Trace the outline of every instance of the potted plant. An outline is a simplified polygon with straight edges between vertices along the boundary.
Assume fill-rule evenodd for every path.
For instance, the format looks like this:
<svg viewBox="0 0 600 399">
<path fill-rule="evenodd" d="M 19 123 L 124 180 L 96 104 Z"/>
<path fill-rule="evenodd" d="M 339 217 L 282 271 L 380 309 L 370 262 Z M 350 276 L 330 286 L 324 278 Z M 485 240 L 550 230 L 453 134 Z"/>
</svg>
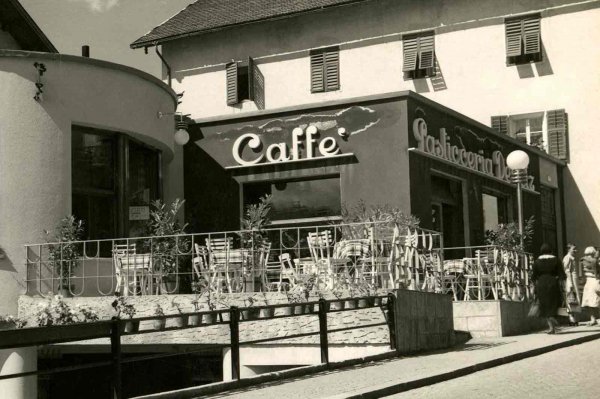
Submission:
<svg viewBox="0 0 600 399">
<path fill-rule="evenodd" d="M 262 267 L 260 256 L 268 256 L 268 250 L 266 255 L 261 250 L 268 242 L 263 228 L 271 223 L 268 216 L 272 206 L 272 198 L 269 194 L 259 198 L 258 204 L 251 204 L 246 206 L 241 222 L 242 230 L 239 235 L 244 249 L 246 249 L 251 256 L 252 262 L 252 268 L 247 276 L 252 282 L 256 282 L 255 279 L 260 277 L 263 270 L 256 270 Z"/>
<path fill-rule="evenodd" d="M 77 219 L 72 215 L 65 217 L 59 221 L 53 232 L 44 229 L 44 232 L 47 237 L 48 247 L 48 261 L 50 265 L 59 279 L 59 293 L 64 297 L 72 296 L 72 290 L 71 279 L 78 265 L 78 262 L 81 256 L 79 249 L 75 242 L 80 241 L 83 234 L 83 221 Z"/>
<path fill-rule="evenodd" d="M 161 292 L 171 294 L 175 293 L 178 289 L 179 282 L 177 277 L 181 271 L 180 269 L 183 265 L 182 256 L 190 254 L 190 240 L 183 236 L 187 224 L 180 226 L 177 216 L 185 201 L 177 199 L 169 206 L 158 200 L 151 202 L 150 218 L 146 227 L 147 235 L 152 237 L 145 241 L 145 247 L 149 250 L 152 255 L 152 260 L 153 272 L 157 275 L 162 276 L 160 288 Z"/>
<path fill-rule="evenodd" d="M 174 318 L 174 323 L 176 327 L 181 328 L 187 325 L 188 321 L 188 317 L 187 315 L 183 315 L 183 311 L 181 306 L 175 299 L 177 298 L 173 298 L 171 301 L 171 307 L 177 311 L 179 313 L 180 317 Z"/>
<path fill-rule="evenodd" d="M 193 281 L 191 287 L 194 294 L 194 298 L 192 299 L 191 303 L 194 309 L 194 312 L 199 312 L 200 307 L 199 306 L 199 296 L 202 291 L 202 287 L 199 281 Z M 188 325 L 192 326 L 196 326 L 200 325 L 201 320 L 201 316 L 197 314 L 191 314 L 188 319 Z"/>
<path fill-rule="evenodd" d="M 264 308 L 260 310 L 260 314 L 259 317 L 264 318 L 271 318 L 274 316 L 275 312 L 275 308 Z M 270 305 L 267 295 L 264 292 L 265 301 L 265 305 Z"/>
<path fill-rule="evenodd" d="M 11 315 L 1 316 L 0 314 L 0 330 L 11 329 L 20 329 L 25 327 L 27 323 L 27 320 L 17 317 Z"/>
<path fill-rule="evenodd" d="M 338 301 L 330 303 L 330 310 L 344 310 L 345 308 L 345 302 L 340 300 L 344 295 L 344 293 L 340 288 L 338 285 L 332 292 L 333 295 Z"/>
<path fill-rule="evenodd" d="M 153 320 L 154 329 L 157 330 L 161 330 L 165 328 L 166 324 L 166 319 L 163 317 L 165 316 L 163 308 L 157 303 L 154 310 L 154 315 L 158 317 L 157 319 Z"/>
<path fill-rule="evenodd" d="M 252 307 L 256 304 L 256 300 L 253 296 L 249 296 L 251 297 L 244 298 L 244 306 L 251 309 L 246 309 L 241 312 L 241 316 L 243 320 L 252 320 L 258 318 L 260 314 L 260 310 Z"/>
<path fill-rule="evenodd" d="M 120 296 L 112 302 L 112 307 L 116 310 L 116 319 L 121 319 L 122 315 L 128 316 L 129 320 L 124 323 L 124 332 L 130 333 L 139 331 L 139 321 L 135 321 L 131 320 L 136 313 L 136 311 L 133 305 L 126 303 L 126 299 L 122 296 Z"/>
</svg>

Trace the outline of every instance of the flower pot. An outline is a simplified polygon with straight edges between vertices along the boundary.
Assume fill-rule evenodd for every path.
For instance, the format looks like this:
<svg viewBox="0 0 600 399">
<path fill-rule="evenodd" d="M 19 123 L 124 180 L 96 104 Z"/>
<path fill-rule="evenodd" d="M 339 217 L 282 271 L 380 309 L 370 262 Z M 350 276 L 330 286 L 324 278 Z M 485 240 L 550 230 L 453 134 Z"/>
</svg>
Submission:
<svg viewBox="0 0 600 399">
<path fill-rule="evenodd" d="M 155 319 L 157 320 L 153 320 L 153 325 L 155 330 L 162 330 L 165 328 L 166 324 L 166 319 Z"/>
<path fill-rule="evenodd" d="M 178 276 L 173 274 L 169 274 L 169 275 L 164 276 L 161 281 L 161 294 L 176 294 L 178 293 L 179 285 L 179 281 Z"/>
<path fill-rule="evenodd" d="M 214 324 L 217 320 L 217 314 L 211 313 L 213 314 L 206 314 L 202 315 L 202 324 Z"/>
<path fill-rule="evenodd" d="M 381 306 L 381 298 L 377 297 L 379 298 L 373 298 L 373 305 L 376 306 Z"/>
<path fill-rule="evenodd" d="M 188 322 L 188 316 L 179 316 L 181 317 L 174 318 L 174 326 L 178 328 L 181 328 L 187 326 Z"/>
<path fill-rule="evenodd" d="M 226 322 L 230 320 L 230 315 L 229 311 L 222 311 L 224 312 L 220 312 L 218 317 L 221 322 Z"/>
<path fill-rule="evenodd" d="M 305 305 L 295 305 L 294 308 L 294 315 L 300 315 L 304 314 L 305 309 Z"/>
<path fill-rule="evenodd" d="M 59 289 L 59 290 L 58 294 L 65 298 L 69 297 L 73 297 L 72 290 L 73 286 L 65 285 L 61 285 Z"/>
<path fill-rule="evenodd" d="M 345 306 L 345 302 L 341 301 L 337 302 L 331 302 L 330 305 L 330 309 L 331 311 L 344 310 Z"/>
<path fill-rule="evenodd" d="M 194 315 L 190 315 L 188 318 L 188 326 L 196 326 L 200 325 L 201 321 L 201 316 L 196 314 Z"/>
<path fill-rule="evenodd" d="M 260 312 L 260 317 L 263 318 L 271 318 L 273 317 L 275 313 L 275 309 L 273 308 L 268 308 L 264 309 L 261 309 Z"/>
<path fill-rule="evenodd" d="M 292 306 L 288 307 L 286 307 L 280 308 L 281 314 L 281 315 L 288 316 L 292 315 L 294 307 Z"/>
<path fill-rule="evenodd" d="M 260 313 L 260 309 L 248 309 L 240 312 L 241 321 L 242 320 L 253 320 L 258 318 Z"/>
<path fill-rule="evenodd" d="M 131 333 L 138 332 L 139 330 L 139 321 L 127 321 L 124 323 L 123 330 L 126 333 Z"/>
<path fill-rule="evenodd" d="M 358 299 L 358 308 L 366 308 L 372 305 L 372 299 L 368 298 Z"/>
<path fill-rule="evenodd" d="M 357 302 L 355 299 L 345 300 L 345 309 L 355 309 L 357 306 Z"/>
</svg>

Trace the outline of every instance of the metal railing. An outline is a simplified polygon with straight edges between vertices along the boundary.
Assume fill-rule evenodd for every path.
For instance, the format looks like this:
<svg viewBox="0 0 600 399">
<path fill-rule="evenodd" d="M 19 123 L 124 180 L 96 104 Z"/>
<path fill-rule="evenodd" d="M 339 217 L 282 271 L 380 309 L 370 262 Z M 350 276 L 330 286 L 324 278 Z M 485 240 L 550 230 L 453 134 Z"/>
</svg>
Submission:
<svg viewBox="0 0 600 399">
<path fill-rule="evenodd" d="M 232 307 L 228 309 L 126 319 L 36 328 L 29 328 L 0 331 L 0 349 L 7 349 L 50 345 L 102 338 L 110 338 L 111 361 L 99 361 L 71 366 L 56 367 L 48 369 L 1 375 L 0 381 L 9 379 L 71 372 L 89 369 L 104 369 L 110 372 L 111 398 L 123 399 L 123 380 L 129 378 L 122 370 L 122 365 L 145 361 L 204 352 L 208 349 L 216 349 L 231 348 L 231 372 L 234 380 L 240 380 L 240 346 L 251 345 L 317 335 L 319 336 L 320 358 L 322 364 L 330 364 L 328 334 L 363 328 L 377 327 L 387 325 L 389 329 L 390 345 L 391 350 L 396 350 L 395 320 L 396 316 L 395 296 L 390 293 L 386 296 L 376 296 L 357 298 L 343 298 L 332 300 L 321 299 L 317 301 L 287 304 L 252 307 Z M 173 352 L 123 358 L 121 337 L 166 331 L 175 331 L 194 328 L 206 328 L 214 325 L 229 325 L 229 343 L 203 345 L 201 349 L 188 349 L 184 352 Z M 240 341 L 240 323 L 251 321 L 261 322 L 276 319 L 303 316 L 317 316 L 319 321 L 317 331 L 298 333 L 267 338 Z M 328 315 L 333 313 L 353 311 L 380 307 L 387 321 L 347 326 L 333 329 L 328 328 Z M 166 320 L 176 318 L 186 320 L 176 326 L 165 328 Z M 357 307 L 349 308 L 334 306 L 349 301 L 361 301 Z M 154 327 L 140 330 L 138 325 L 145 321 L 154 321 Z M 302 312 L 294 312 L 291 307 L 302 307 Z"/>
<path fill-rule="evenodd" d="M 194 283 L 204 280 L 219 292 L 259 292 L 288 290 L 301 281 L 303 276 L 316 275 L 323 286 L 332 290 L 356 290 L 361 287 L 393 289 L 401 287 L 438 291 L 442 267 L 443 238 L 439 232 L 379 222 L 372 223 L 332 224 L 264 229 L 260 231 L 234 231 L 154 237 L 144 237 L 25 245 L 27 268 L 27 293 L 32 296 L 63 292 L 67 296 L 105 296 L 119 293 L 126 295 L 191 293 Z"/>
<path fill-rule="evenodd" d="M 444 260 L 442 284 L 444 288 L 443 292 L 452 294 L 455 300 L 485 300 L 489 299 L 520 300 L 529 300 L 532 296 L 532 290 L 531 273 L 533 261 L 533 254 L 495 246 L 489 245 L 487 246 L 455 247 L 444 248 Z"/>
</svg>

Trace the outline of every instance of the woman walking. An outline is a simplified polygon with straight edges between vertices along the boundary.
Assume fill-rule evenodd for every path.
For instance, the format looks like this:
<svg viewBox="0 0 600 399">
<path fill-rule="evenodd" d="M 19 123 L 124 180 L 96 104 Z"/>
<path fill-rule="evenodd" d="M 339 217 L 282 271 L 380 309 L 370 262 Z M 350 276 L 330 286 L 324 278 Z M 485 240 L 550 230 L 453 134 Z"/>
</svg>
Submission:
<svg viewBox="0 0 600 399">
<path fill-rule="evenodd" d="M 597 252 L 595 248 L 590 246 L 585 249 L 584 255 L 580 260 L 580 262 L 586 281 L 583 292 L 581 306 L 588 309 L 587 310 L 590 315 L 590 325 L 597 325 L 598 309 L 600 306 L 600 286 L 598 265 Z"/>
<path fill-rule="evenodd" d="M 579 278 L 575 255 L 577 251 L 576 246 L 572 244 L 567 244 L 567 253 L 563 259 L 563 265 L 566 276 L 565 289 L 565 304 L 568 312 L 569 320 L 569 325 L 573 326 L 577 325 L 577 322 L 575 313 L 579 312 L 574 310 L 578 308 L 581 302 L 581 298 L 578 284 Z"/>
<path fill-rule="evenodd" d="M 540 317 L 545 317 L 549 327 L 548 334 L 555 334 L 558 323 L 555 317 L 561 302 L 561 295 L 559 279 L 564 280 L 566 277 L 564 269 L 557 258 L 552 253 L 552 249 L 549 244 L 545 243 L 540 247 L 540 255 L 535 261 L 533 265 L 532 279 L 535 284 L 535 290 L 536 296 L 539 302 L 540 312 Z"/>
</svg>

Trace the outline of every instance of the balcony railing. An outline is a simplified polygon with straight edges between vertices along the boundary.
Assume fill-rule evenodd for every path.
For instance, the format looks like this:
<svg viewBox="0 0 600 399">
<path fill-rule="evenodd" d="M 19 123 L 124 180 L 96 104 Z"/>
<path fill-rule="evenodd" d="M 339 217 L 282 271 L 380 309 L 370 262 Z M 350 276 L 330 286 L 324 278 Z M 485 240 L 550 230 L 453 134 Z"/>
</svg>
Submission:
<svg viewBox="0 0 600 399">
<path fill-rule="evenodd" d="M 380 288 L 406 288 L 440 292 L 444 290 L 443 281 L 443 239 L 439 232 L 380 222 L 367 223 L 339 224 L 264 229 L 260 231 L 238 231 L 54 243 L 26 245 L 27 259 L 27 295 L 42 295 L 62 292 L 70 296 L 142 295 L 189 293 L 200 285 L 218 292 L 292 291 L 308 281 L 319 289 L 344 292 L 356 296 L 369 294 Z"/>
<path fill-rule="evenodd" d="M 500 299 L 509 300 L 529 300 L 532 296 L 532 283 L 530 279 L 533 261 L 533 256 L 529 253 L 507 249 L 496 246 L 475 246 L 473 247 L 460 247 L 444 248 L 445 258 L 444 262 L 442 284 L 446 292 L 452 293 L 455 300 L 496 300 Z"/>
</svg>

